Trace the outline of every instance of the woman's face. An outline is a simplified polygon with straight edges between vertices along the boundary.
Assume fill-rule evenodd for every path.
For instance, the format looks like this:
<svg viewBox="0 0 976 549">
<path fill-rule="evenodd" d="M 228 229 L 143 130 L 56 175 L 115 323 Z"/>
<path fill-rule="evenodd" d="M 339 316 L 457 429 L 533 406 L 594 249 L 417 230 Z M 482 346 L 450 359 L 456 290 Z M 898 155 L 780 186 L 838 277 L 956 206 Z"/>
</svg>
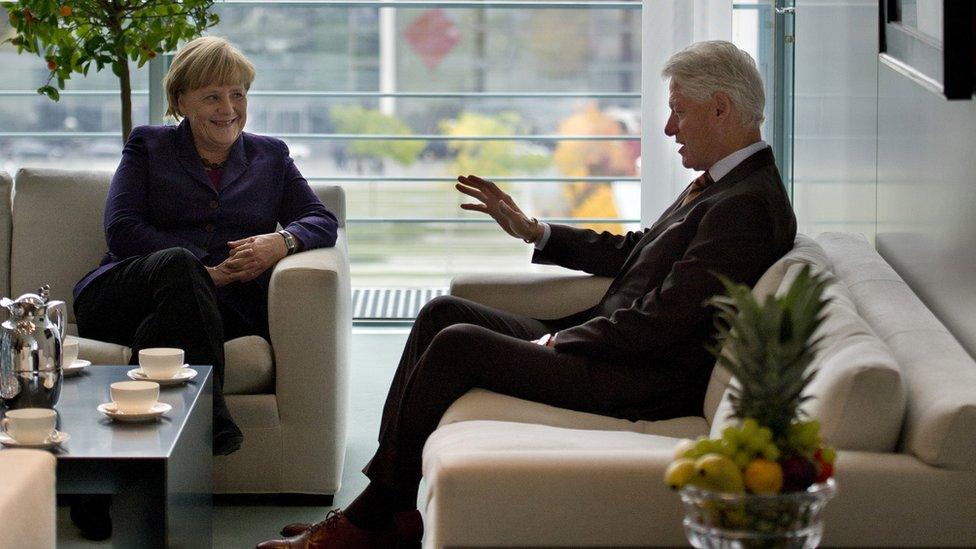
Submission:
<svg viewBox="0 0 976 549">
<path fill-rule="evenodd" d="M 245 125 L 247 114 L 247 91 L 243 85 L 212 85 L 181 93 L 178 98 L 179 108 L 189 122 L 198 150 L 216 153 L 226 153 L 242 132 Z"/>
</svg>

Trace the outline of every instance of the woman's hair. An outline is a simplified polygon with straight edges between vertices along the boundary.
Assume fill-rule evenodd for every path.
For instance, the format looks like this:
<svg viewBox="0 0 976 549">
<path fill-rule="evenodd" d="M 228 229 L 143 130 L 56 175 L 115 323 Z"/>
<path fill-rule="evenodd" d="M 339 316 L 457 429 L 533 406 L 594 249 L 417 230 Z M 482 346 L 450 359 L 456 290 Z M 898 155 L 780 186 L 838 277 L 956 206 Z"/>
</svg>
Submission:
<svg viewBox="0 0 976 549">
<path fill-rule="evenodd" d="M 740 114 L 745 125 L 758 128 L 764 119 L 764 110 L 765 98 L 762 79 L 754 61 L 749 54 L 727 41 L 706 41 L 693 44 L 671 56 L 662 70 L 662 76 L 672 79 L 679 85 L 682 93 L 697 101 L 707 101 L 716 92 L 721 91 L 726 93 Z"/>
<path fill-rule="evenodd" d="M 184 46 L 175 56 L 163 81 L 168 103 L 166 114 L 179 120 L 183 115 L 178 106 L 179 94 L 197 89 L 210 85 L 231 85 L 242 84 L 248 91 L 255 75 L 255 70 L 253 65 L 240 50 L 223 38 L 209 36 L 195 39 Z"/>
</svg>

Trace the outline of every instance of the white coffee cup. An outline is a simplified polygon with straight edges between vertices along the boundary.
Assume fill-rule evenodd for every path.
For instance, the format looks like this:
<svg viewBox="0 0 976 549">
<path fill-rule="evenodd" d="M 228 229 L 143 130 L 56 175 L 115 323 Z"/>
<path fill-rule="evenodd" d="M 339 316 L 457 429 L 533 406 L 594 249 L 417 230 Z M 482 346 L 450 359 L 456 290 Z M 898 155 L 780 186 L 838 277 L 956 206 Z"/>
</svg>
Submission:
<svg viewBox="0 0 976 549">
<path fill-rule="evenodd" d="M 79 339 L 68 335 L 62 345 L 62 367 L 69 367 L 77 361 L 79 353 Z"/>
<path fill-rule="evenodd" d="M 151 378 L 160 379 L 172 378 L 178 373 L 184 364 L 184 350 L 177 348 L 147 348 L 139 350 L 139 362 L 140 366 L 147 376 Z"/>
<path fill-rule="evenodd" d="M 123 413 L 146 413 L 156 404 L 159 394 L 159 384 L 155 382 L 143 381 L 123 381 L 110 384 L 111 396 L 116 405 L 117 411 Z"/>
<path fill-rule="evenodd" d="M 27 444 L 40 444 L 46 441 L 55 431 L 57 415 L 54 409 L 40 408 L 24 408 L 6 411 L 6 416 L 0 424 L 5 432 L 18 443 Z"/>
</svg>

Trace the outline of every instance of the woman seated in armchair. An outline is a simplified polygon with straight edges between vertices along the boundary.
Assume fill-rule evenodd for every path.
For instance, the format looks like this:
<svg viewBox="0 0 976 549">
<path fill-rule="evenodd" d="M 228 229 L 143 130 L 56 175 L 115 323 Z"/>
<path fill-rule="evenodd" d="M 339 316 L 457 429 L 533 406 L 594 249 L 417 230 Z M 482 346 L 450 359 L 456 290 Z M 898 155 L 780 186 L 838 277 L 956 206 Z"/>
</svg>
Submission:
<svg viewBox="0 0 976 549">
<path fill-rule="evenodd" d="M 131 131 L 108 194 L 104 222 L 108 250 L 99 267 L 84 276 L 74 289 L 74 307 L 80 336 L 130 346 L 135 364 L 140 349 L 152 347 L 182 347 L 187 363 L 213 366 L 213 454 L 226 456 L 240 448 L 244 437 L 227 408 L 222 393 L 225 341 L 250 334 L 269 339 L 267 301 L 271 269 L 281 258 L 300 250 L 333 246 L 337 237 L 337 219 L 315 195 L 289 155 L 288 147 L 278 139 L 243 132 L 247 116 L 247 94 L 255 73 L 252 63 L 236 48 L 222 38 L 206 37 L 191 41 L 176 55 L 164 80 L 169 114 L 181 121 L 178 126 L 141 126 Z M 285 229 L 276 233 L 276 223 Z"/>
</svg>

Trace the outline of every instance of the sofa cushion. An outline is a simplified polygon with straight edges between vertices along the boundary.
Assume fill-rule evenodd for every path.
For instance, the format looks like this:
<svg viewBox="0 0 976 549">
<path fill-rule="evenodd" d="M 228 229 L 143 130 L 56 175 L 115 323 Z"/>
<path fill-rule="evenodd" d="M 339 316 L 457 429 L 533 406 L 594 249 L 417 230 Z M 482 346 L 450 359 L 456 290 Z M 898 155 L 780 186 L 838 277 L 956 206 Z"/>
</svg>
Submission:
<svg viewBox="0 0 976 549">
<path fill-rule="evenodd" d="M 821 422 L 821 433 L 828 442 L 840 449 L 889 452 L 896 447 L 905 408 L 905 393 L 898 365 L 887 346 L 858 314 L 847 288 L 835 278 L 825 289 L 824 296 L 829 300 L 824 309 L 824 320 L 814 337 L 823 338 L 811 367 L 818 372 L 804 394 L 813 397 L 804 404 L 804 411 Z M 719 416 L 712 426 L 712 436 L 718 436 L 726 423 L 732 407 L 726 396 L 719 408 Z M 777 294 L 785 294 L 805 265 L 797 263 L 788 268 Z"/>
<path fill-rule="evenodd" d="M 224 394 L 273 394 L 275 389 L 274 374 L 274 360 L 270 344 L 264 339 L 258 336 L 245 336 L 225 342 L 225 369 Z M 90 361 L 94 364 L 112 365 L 128 364 L 131 356 L 131 349 L 126 346 L 79 337 L 79 358 Z"/>
<path fill-rule="evenodd" d="M 442 417 L 439 425 L 443 426 L 464 421 L 484 420 L 543 425 L 571 429 L 606 431 L 625 431 L 683 438 L 694 438 L 708 433 L 708 426 L 702 417 L 693 416 L 654 421 L 633 421 L 560 408 L 480 389 L 473 389 L 455 401 Z"/>
<path fill-rule="evenodd" d="M 817 266 L 820 271 L 829 268 L 829 261 L 823 248 L 814 240 L 802 234 L 796 234 L 793 248 L 766 270 L 754 286 L 752 292 L 753 296 L 762 303 L 769 295 L 773 295 L 779 287 L 789 267 L 798 264 L 808 264 Z M 714 422 L 716 412 L 725 394 L 731 376 L 722 368 L 717 367 L 713 369 L 704 400 L 703 413 L 706 420 L 710 425 Z"/>
<path fill-rule="evenodd" d="M 264 338 L 257 336 L 245 336 L 225 342 L 226 371 L 224 385 L 224 394 L 266 394 L 275 392 L 274 373 L 274 360 L 270 344 Z"/>
<path fill-rule="evenodd" d="M 944 326 L 927 308 L 895 271 L 883 259 L 863 236 L 840 233 L 825 233 L 817 238 L 828 253 L 835 272 L 849 287 L 860 314 L 889 346 L 901 369 L 907 391 L 907 401 L 902 436 L 902 447 L 929 465 L 966 470 L 976 470 L 976 363 Z"/>
</svg>

